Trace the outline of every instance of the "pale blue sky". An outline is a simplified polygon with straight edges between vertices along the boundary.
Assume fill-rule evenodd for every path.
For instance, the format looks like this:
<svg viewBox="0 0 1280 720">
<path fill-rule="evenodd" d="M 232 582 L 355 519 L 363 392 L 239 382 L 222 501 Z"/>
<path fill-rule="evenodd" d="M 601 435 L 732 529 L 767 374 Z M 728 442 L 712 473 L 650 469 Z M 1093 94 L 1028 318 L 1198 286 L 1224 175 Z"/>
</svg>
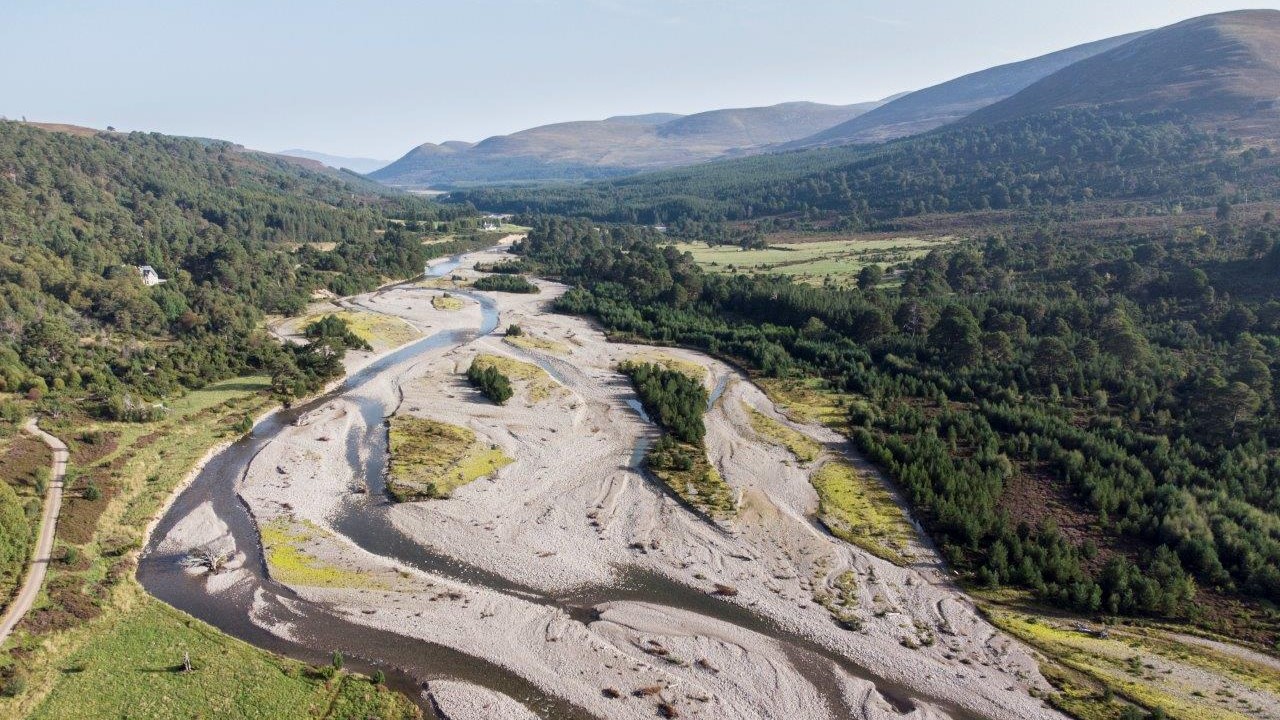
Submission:
<svg viewBox="0 0 1280 720">
<path fill-rule="evenodd" d="M 451 0 L 282 1 L 0 0 L 0 114 L 10 117 L 223 138 L 266 150 L 299 147 L 338 154 L 393 159 L 422 141 L 471 140 L 550 122 L 659 111 L 684 112 L 802 100 L 847 104 L 927 86 L 965 73 L 1129 31 L 1158 26 L 1205 13 L 1245 7 L 1280 7 L 1280 2 L 1238 2 L 1206 0 L 968 0 Z"/>
</svg>

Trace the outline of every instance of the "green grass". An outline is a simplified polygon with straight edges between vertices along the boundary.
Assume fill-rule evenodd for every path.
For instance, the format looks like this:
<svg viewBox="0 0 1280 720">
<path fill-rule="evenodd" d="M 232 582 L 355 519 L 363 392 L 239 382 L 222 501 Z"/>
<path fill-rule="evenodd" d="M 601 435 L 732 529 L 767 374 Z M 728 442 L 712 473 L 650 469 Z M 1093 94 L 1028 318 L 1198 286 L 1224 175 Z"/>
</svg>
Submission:
<svg viewBox="0 0 1280 720">
<path fill-rule="evenodd" d="M 859 606 L 858 593 L 858 577 L 853 571 L 845 571 L 838 576 L 833 584 L 834 588 L 829 592 L 825 590 L 817 591 L 814 596 L 815 602 L 823 606 L 842 627 L 852 631 L 862 630 L 863 620 L 858 611 Z M 820 586 L 821 582 L 814 585 Z"/>
<path fill-rule="evenodd" d="M 756 433 L 767 441 L 785 448 L 801 463 L 810 463 L 821 454 L 822 446 L 810 437 L 765 415 L 744 402 L 743 409 L 747 412 L 751 426 Z"/>
<path fill-rule="evenodd" d="M 474 432 L 466 428 L 410 416 L 394 416 L 390 422 L 390 452 L 391 456 L 388 490 L 399 501 L 447 498 L 454 490 L 482 477 L 490 475 L 514 461 L 495 446 L 486 446 L 478 441 Z"/>
<path fill-rule="evenodd" d="M 494 367 L 511 381 L 520 383 L 524 389 L 528 400 L 532 405 L 542 401 L 561 391 L 561 386 L 557 383 L 540 367 L 534 364 L 499 355 L 483 353 L 476 356 L 473 363 L 481 369 Z"/>
<path fill-rule="evenodd" d="M 707 367 L 696 362 L 676 357 L 666 353 L 655 352 L 641 354 L 632 361 L 654 364 L 671 371 L 678 372 L 701 384 L 706 378 L 709 371 Z"/>
<path fill-rule="evenodd" d="M 841 282 L 852 281 L 864 266 L 871 264 L 883 265 L 907 261 L 923 256 L 932 249 L 950 243 L 950 238 L 935 239 L 912 237 L 867 239 L 869 238 L 847 238 L 806 242 L 777 242 L 764 249 L 744 250 L 736 246 L 710 245 L 703 242 L 683 242 L 674 244 L 679 251 L 691 253 L 699 265 L 712 272 L 787 275 L 803 281 L 819 283 L 828 278 Z"/>
<path fill-rule="evenodd" d="M 156 601 L 149 600 L 98 633 L 94 641 L 69 654 L 60 665 L 61 677 L 51 693 L 29 716 L 35 720 L 99 720 L 105 718 L 261 718 L 412 718 L 420 716 L 416 708 L 401 695 L 373 686 L 367 679 L 342 673 L 329 680 L 302 664 L 263 652 Z M 190 653 L 193 672 L 180 672 L 184 653 Z"/>
<path fill-rule="evenodd" d="M 834 460 L 824 463 L 811 478 L 811 482 L 819 496 L 819 517 L 834 535 L 894 564 L 904 565 L 910 562 L 908 544 L 915 534 L 913 528 L 889 491 L 874 479 L 868 478 L 844 461 Z"/>
<path fill-rule="evenodd" d="M 828 387 L 825 382 L 817 378 L 757 378 L 756 383 L 783 413 L 795 421 L 802 423 L 817 423 L 840 430 L 847 429 L 848 412 L 843 397 Z"/>
</svg>

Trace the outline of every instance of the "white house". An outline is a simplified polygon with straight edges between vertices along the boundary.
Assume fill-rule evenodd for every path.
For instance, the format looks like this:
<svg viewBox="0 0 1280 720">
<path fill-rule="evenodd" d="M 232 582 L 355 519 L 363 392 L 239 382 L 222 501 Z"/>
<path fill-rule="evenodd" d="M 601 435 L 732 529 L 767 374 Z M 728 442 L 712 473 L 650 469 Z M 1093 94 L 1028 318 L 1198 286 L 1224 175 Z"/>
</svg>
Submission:
<svg viewBox="0 0 1280 720">
<path fill-rule="evenodd" d="M 161 278 L 151 265 L 140 265 L 137 269 L 145 286 L 151 287 L 166 282 L 166 280 Z"/>
</svg>

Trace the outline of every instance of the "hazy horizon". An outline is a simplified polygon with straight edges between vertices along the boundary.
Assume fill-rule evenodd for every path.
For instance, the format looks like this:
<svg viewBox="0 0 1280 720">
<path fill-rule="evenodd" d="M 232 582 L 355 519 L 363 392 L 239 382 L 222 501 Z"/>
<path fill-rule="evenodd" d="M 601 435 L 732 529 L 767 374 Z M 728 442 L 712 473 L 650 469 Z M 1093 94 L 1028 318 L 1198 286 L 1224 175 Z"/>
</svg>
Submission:
<svg viewBox="0 0 1280 720">
<path fill-rule="evenodd" d="M 41 73 L 7 73 L 0 82 L 0 112 L 4 117 L 225 139 L 263 150 L 303 149 L 332 155 L 393 160 L 421 142 L 473 141 L 542 124 L 657 112 L 687 113 L 797 101 L 850 104 L 926 87 L 970 72 L 1212 12 L 1280 4 L 1187 0 L 1136 0 L 1122 10 L 1098 0 L 1042 9 L 991 0 L 935 8 L 923 0 L 852 2 L 814 0 L 779 4 L 754 0 L 658 0 L 642 5 L 612 0 L 479 0 L 467 4 L 399 1 L 352 9 L 335 2 L 258 4 L 242 1 L 184 5 L 129 0 L 100 7 L 18 0 L 0 31 L 0 58 L 10 69 L 39 62 Z"/>
</svg>

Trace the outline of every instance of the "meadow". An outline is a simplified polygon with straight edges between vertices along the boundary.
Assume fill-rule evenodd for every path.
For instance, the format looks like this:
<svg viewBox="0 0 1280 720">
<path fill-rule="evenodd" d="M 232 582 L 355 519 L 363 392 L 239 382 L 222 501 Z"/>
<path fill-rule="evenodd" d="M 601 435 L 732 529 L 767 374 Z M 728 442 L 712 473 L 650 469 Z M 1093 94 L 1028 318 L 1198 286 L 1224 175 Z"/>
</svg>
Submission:
<svg viewBox="0 0 1280 720">
<path fill-rule="evenodd" d="M 844 236 L 837 239 L 817 239 L 812 235 L 789 233 L 770 236 L 768 247 L 761 249 L 743 249 L 735 245 L 712 245 L 699 241 L 680 242 L 674 245 L 679 251 L 691 253 L 697 263 L 708 271 L 720 273 L 781 274 L 802 282 L 820 284 L 829 278 L 838 284 L 852 283 L 864 266 L 875 264 L 887 267 L 923 256 L 931 250 L 955 242 L 953 237 L 932 238 L 918 237 L 872 237 Z"/>
</svg>

